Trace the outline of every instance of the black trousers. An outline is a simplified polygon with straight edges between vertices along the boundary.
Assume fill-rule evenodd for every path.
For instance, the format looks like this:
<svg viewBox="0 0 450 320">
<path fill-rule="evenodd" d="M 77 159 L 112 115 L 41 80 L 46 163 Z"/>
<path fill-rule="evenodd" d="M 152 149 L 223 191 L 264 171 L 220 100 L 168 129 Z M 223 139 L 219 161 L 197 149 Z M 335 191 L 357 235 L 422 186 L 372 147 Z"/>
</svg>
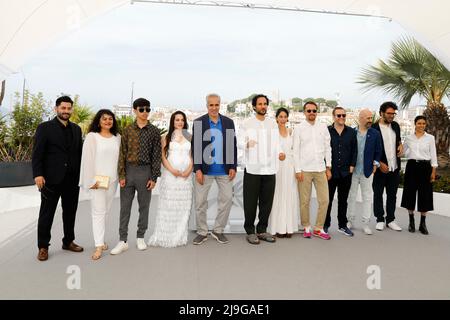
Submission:
<svg viewBox="0 0 450 320">
<path fill-rule="evenodd" d="M 414 210 L 416 206 L 416 193 L 417 195 L 417 210 L 420 212 L 425 212 L 434 210 L 433 203 L 433 193 L 432 184 L 430 180 L 432 169 L 431 165 L 429 161 L 424 162 L 424 161 L 417 162 L 416 160 L 408 160 L 405 171 L 404 182 L 404 187 L 402 197 L 401 206 L 409 210 Z"/>
<path fill-rule="evenodd" d="M 50 245 L 51 233 L 51 229 L 57 205 L 60 198 L 61 198 L 62 212 L 64 235 L 62 241 L 64 245 L 68 245 L 75 239 L 74 230 L 76 213 L 78 204 L 79 192 L 78 181 L 73 175 L 67 174 L 62 182 L 59 184 L 54 185 L 46 184 L 41 191 L 41 203 L 38 222 L 38 248 L 46 248 Z"/>
<path fill-rule="evenodd" d="M 331 212 L 334 195 L 337 188 L 338 196 L 338 222 L 339 228 L 346 227 L 347 221 L 347 209 L 348 205 L 347 201 L 351 185 L 352 179 L 352 173 L 344 177 L 333 178 L 328 181 L 329 197 L 329 202 L 326 219 L 323 227 L 329 228 L 331 224 Z"/>
<path fill-rule="evenodd" d="M 256 233 L 265 233 L 268 225 L 268 221 L 272 207 L 275 188 L 276 175 L 256 175 L 250 174 L 245 171 L 244 173 L 243 190 L 244 212 L 245 218 L 244 227 L 247 234 L 255 234 L 255 223 L 257 207 L 259 206 L 258 223 L 256 227 Z"/>
<path fill-rule="evenodd" d="M 396 199 L 397 191 L 400 179 L 399 172 L 399 168 L 393 172 L 383 173 L 378 169 L 374 175 L 373 182 L 372 186 L 374 195 L 373 202 L 374 214 L 378 222 L 386 222 L 387 224 L 395 220 Z M 384 217 L 385 212 L 383 206 L 383 193 L 386 188 L 386 220 Z"/>
</svg>

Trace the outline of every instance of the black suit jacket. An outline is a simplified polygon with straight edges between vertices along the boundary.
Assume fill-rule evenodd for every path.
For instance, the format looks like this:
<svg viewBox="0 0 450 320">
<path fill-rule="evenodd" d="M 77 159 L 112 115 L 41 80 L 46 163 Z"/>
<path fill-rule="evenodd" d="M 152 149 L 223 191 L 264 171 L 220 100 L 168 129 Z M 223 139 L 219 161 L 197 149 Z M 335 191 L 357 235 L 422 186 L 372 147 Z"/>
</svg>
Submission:
<svg viewBox="0 0 450 320">
<path fill-rule="evenodd" d="M 80 167 L 82 148 L 82 139 L 81 128 L 76 124 L 69 122 L 70 129 L 72 132 L 73 140 L 69 149 L 65 143 L 63 130 L 58 119 L 55 117 L 53 120 L 47 121 L 40 124 L 37 129 L 34 138 L 32 161 L 33 177 L 43 176 L 47 184 L 60 184 L 67 173 L 69 162 L 73 171 L 74 178 L 78 184 L 80 173 Z"/>
<path fill-rule="evenodd" d="M 386 164 L 387 164 L 387 159 L 385 150 L 384 145 L 383 137 L 381 133 L 381 128 L 380 130 L 379 122 L 377 122 L 372 125 L 372 127 L 380 133 L 381 143 L 381 154 L 380 161 Z M 394 131 L 396 135 L 396 151 L 397 153 L 397 149 L 401 142 L 400 130 L 400 126 L 397 122 L 393 121 L 391 124 L 391 126 Z M 397 162 L 397 167 L 400 171 L 401 163 L 400 157 L 396 156 Z M 377 170 L 381 172 L 379 168 Z"/>
<path fill-rule="evenodd" d="M 208 114 L 206 114 L 201 117 L 194 120 L 192 133 L 191 148 L 192 156 L 194 163 L 194 172 L 201 170 L 203 174 L 208 174 L 209 165 L 205 162 L 204 155 L 209 156 L 208 150 L 204 153 L 205 149 L 211 144 L 211 134 L 204 133 L 210 129 L 209 118 Z M 237 146 L 235 128 L 233 120 L 223 115 L 219 114 L 222 126 L 223 146 L 223 163 L 225 167 L 225 171 L 228 175 L 230 169 L 236 170 L 237 166 Z"/>
</svg>

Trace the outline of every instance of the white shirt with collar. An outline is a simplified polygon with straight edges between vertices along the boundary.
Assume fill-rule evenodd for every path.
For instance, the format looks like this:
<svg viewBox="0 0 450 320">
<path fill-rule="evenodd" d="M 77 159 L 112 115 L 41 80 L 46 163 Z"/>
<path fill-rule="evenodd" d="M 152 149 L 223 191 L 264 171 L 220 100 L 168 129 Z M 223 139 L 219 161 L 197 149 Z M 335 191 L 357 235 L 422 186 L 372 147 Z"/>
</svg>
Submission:
<svg viewBox="0 0 450 320">
<path fill-rule="evenodd" d="M 294 138 L 293 147 L 295 171 L 296 173 L 303 172 L 320 172 L 325 171 L 326 167 L 331 167 L 331 148 L 330 141 L 331 139 L 327 125 L 316 120 L 314 124 L 311 124 L 305 120 L 298 125 L 294 130 Z"/>
<path fill-rule="evenodd" d="M 425 132 L 423 136 L 419 138 L 413 133 L 409 135 L 405 138 L 404 145 L 404 152 L 405 156 L 409 161 L 410 159 L 417 160 L 427 160 L 431 161 L 431 167 L 438 167 L 435 140 L 434 136 L 429 134 Z"/>
<path fill-rule="evenodd" d="M 243 162 L 248 173 L 258 175 L 271 175 L 277 173 L 279 165 L 279 153 L 283 152 L 281 149 L 278 126 L 275 120 L 265 117 L 264 120 L 257 120 L 256 116 L 245 121 L 242 126 L 238 139 L 238 147 L 244 150 L 244 157 Z M 251 140 L 256 141 L 256 145 L 250 148 L 247 147 L 247 142 Z"/>
<path fill-rule="evenodd" d="M 387 160 L 387 164 L 389 168 L 389 171 L 395 171 L 397 168 L 397 159 L 396 140 L 396 136 L 395 132 L 390 124 L 385 124 L 379 123 L 379 125 L 381 133 L 383 140 L 384 148 Z"/>
</svg>

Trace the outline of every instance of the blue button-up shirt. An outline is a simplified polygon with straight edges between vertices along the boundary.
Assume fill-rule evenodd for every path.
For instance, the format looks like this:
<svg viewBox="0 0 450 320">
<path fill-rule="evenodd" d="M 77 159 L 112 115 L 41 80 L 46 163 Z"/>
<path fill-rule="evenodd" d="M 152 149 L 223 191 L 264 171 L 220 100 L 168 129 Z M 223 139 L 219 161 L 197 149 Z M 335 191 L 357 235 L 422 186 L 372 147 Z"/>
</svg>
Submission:
<svg viewBox="0 0 450 320">
<path fill-rule="evenodd" d="M 209 123 L 211 131 L 211 137 L 212 149 L 211 153 L 212 159 L 212 164 L 208 167 L 208 171 L 207 175 L 211 175 L 215 176 L 222 175 L 226 175 L 225 168 L 223 161 L 223 145 L 222 124 L 219 116 L 217 123 L 214 123 L 209 117 Z"/>
<path fill-rule="evenodd" d="M 367 135 L 367 130 L 365 134 L 361 134 L 358 129 L 357 132 L 357 151 L 358 149 L 355 171 L 354 171 L 356 175 L 364 175 L 364 152 Z"/>
</svg>

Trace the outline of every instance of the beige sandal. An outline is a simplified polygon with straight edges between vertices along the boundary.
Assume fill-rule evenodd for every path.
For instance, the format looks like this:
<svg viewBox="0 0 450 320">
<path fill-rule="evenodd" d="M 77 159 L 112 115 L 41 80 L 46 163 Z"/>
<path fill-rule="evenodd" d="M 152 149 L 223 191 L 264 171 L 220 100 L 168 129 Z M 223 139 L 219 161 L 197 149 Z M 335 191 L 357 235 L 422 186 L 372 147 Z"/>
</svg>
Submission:
<svg viewBox="0 0 450 320">
<path fill-rule="evenodd" d="M 106 243 L 102 246 L 102 250 L 105 251 L 109 249 L 108 245 Z"/>
<path fill-rule="evenodd" d="M 92 256 L 93 261 L 94 260 L 98 260 L 102 256 L 103 248 L 104 247 L 96 247 L 96 249 Z"/>
</svg>

